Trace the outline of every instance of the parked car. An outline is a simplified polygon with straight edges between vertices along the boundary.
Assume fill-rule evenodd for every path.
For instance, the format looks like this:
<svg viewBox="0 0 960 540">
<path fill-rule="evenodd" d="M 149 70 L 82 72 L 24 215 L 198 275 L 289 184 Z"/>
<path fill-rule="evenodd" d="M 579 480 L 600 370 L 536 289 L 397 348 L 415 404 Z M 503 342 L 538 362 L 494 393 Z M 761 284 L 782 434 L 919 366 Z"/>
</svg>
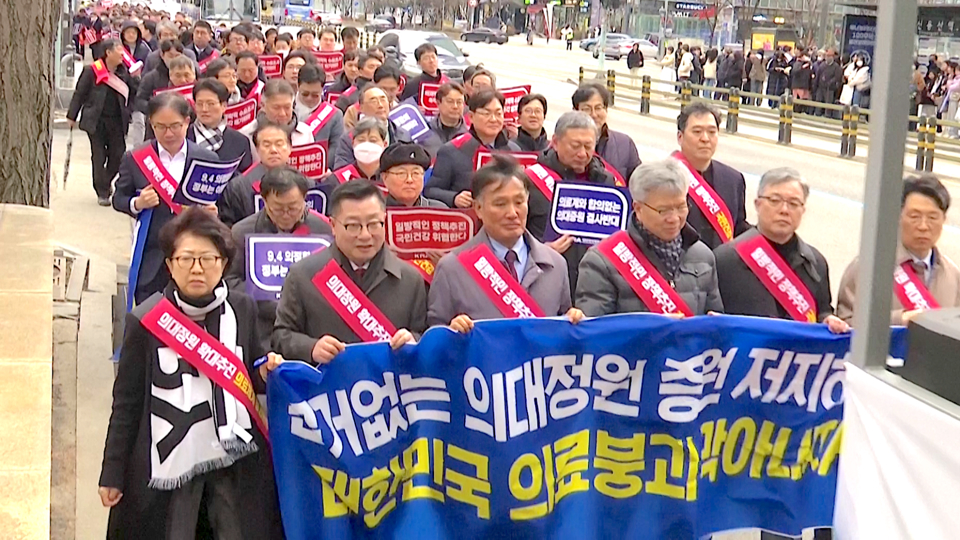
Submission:
<svg viewBox="0 0 960 540">
<path fill-rule="evenodd" d="M 616 42 L 608 45 L 604 50 L 605 57 L 619 60 L 626 57 L 632 49 L 634 43 L 639 44 L 639 48 L 645 59 L 656 59 L 658 55 L 658 47 L 649 41 L 644 39 L 630 39 Z M 593 57 L 597 58 L 599 55 L 595 49 Z"/>
<path fill-rule="evenodd" d="M 599 36 L 598 38 L 589 38 L 580 41 L 579 46 L 580 48 L 589 52 L 593 52 L 599 40 Z M 606 36 L 606 41 L 607 45 L 617 41 L 632 39 L 628 34 L 608 33 Z"/>
<path fill-rule="evenodd" d="M 313 12 L 313 19 L 323 26 L 342 26 L 343 23 L 341 15 L 333 13 L 319 12 Z"/>
<path fill-rule="evenodd" d="M 382 33 L 390 30 L 396 28 L 396 23 L 391 19 L 378 17 L 375 18 L 364 26 L 364 30 L 368 32 L 373 32 Z"/>
<path fill-rule="evenodd" d="M 467 53 L 461 51 L 453 41 L 444 33 L 408 30 L 390 30 L 381 36 L 378 45 L 384 48 L 387 54 L 387 60 L 396 63 L 407 77 L 414 77 L 420 75 L 421 71 L 414 57 L 414 51 L 419 45 L 428 42 L 434 45 L 438 52 L 438 62 L 440 70 L 451 79 L 458 82 L 462 82 L 464 70 L 471 65 L 466 59 Z"/>
<path fill-rule="evenodd" d="M 507 34 L 498 29 L 493 29 L 485 27 L 477 27 L 472 30 L 462 33 L 459 40 L 466 42 L 477 42 L 505 44 L 508 40 Z"/>
</svg>

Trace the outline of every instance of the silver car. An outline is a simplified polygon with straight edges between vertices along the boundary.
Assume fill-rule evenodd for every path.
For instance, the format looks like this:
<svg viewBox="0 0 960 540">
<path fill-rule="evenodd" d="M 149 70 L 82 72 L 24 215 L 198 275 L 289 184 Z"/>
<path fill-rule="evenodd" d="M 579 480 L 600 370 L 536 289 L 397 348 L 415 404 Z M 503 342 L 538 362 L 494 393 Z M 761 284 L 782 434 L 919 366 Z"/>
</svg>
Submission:
<svg viewBox="0 0 960 540">
<path fill-rule="evenodd" d="M 617 60 L 624 58 L 628 55 L 635 43 L 639 45 L 639 49 L 645 59 L 656 59 L 658 56 L 658 47 L 650 41 L 643 39 L 630 38 L 625 40 L 618 40 L 612 43 L 607 43 L 604 49 L 605 57 Z M 598 52 L 594 51 L 594 58 L 599 56 Z"/>
<path fill-rule="evenodd" d="M 420 75 L 421 71 L 414 55 L 415 48 L 424 43 L 432 43 L 438 50 L 438 64 L 441 71 L 454 81 L 462 82 L 464 70 L 471 65 L 466 59 L 467 54 L 460 50 L 446 34 L 438 32 L 434 32 L 407 30 L 390 30 L 381 36 L 378 44 L 386 50 L 388 59 L 391 59 L 400 66 L 401 72 L 405 74 L 410 78 Z"/>
</svg>

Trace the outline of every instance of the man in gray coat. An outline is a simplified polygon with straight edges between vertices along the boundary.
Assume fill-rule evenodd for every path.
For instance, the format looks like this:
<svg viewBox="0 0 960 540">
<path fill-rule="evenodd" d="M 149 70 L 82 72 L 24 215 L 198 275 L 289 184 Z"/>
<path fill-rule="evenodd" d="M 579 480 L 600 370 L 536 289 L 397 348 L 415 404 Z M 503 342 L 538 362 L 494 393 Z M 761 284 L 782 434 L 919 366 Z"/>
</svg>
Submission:
<svg viewBox="0 0 960 540">
<path fill-rule="evenodd" d="M 344 349 L 346 344 L 360 342 L 361 338 L 350 323 L 342 318 L 312 280 L 331 262 L 346 276 L 397 330 L 388 341 L 394 350 L 415 339 L 426 330 L 426 292 L 424 280 L 412 264 L 400 260 L 385 247 L 385 201 L 378 187 L 367 180 L 357 179 L 346 182 L 335 189 L 329 202 L 334 241 L 333 245 L 294 264 L 286 277 L 277 310 L 277 317 L 272 337 L 273 350 L 281 351 L 283 358 L 300 360 L 316 364 L 326 364 Z"/>
<path fill-rule="evenodd" d="M 649 261 L 648 272 L 657 271 L 694 315 L 701 315 L 711 312 L 722 312 L 723 307 L 719 292 L 714 254 L 700 239 L 696 231 L 685 222 L 690 209 L 686 200 L 688 182 L 684 167 L 673 159 L 639 166 L 629 180 L 633 210 L 628 227 L 629 242 Z M 600 251 L 601 244 L 588 250 L 580 264 L 580 274 L 575 296 L 575 304 L 587 316 L 599 316 L 616 313 L 657 311 L 658 306 L 645 304 L 610 259 Z M 675 312 L 672 316 L 683 316 Z"/>
<path fill-rule="evenodd" d="M 506 273 L 515 279 L 547 316 L 567 315 L 574 324 L 583 318 L 583 312 L 571 307 L 569 283 L 565 259 L 554 250 L 535 239 L 526 229 L 527 205 L 530 193 L 529 182 L 524 173 L 511 158 L 495 155 L 492 161 L 473 174 L 471 190 L 474 208 L 483 225 L 478 235 L 442 258 L 435 271 L 429 294 L 428 321 L 430 325 L 450 325 L 456 330 L 465 332 L 472 328 L 473 320 L 504 318 L 503 314 L 471 276 L 458 257 L 462 252 L 471 250 L 484 243 L 501 263 Z"/>
</svg>

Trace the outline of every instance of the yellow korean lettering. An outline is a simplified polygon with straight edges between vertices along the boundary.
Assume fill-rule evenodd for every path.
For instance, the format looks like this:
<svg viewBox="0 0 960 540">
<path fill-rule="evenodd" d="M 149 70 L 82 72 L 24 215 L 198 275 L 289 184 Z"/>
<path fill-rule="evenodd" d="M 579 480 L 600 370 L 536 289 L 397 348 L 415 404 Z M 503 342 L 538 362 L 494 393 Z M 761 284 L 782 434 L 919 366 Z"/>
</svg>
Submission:
<svg viewBox="0 0 960 540">
<path fill-rule="evenodd" d="M 682 478 L 684 466 L 684 442 L 667 434 L 653 434 L 650 438 L 651 446 L 668 446 L 671 456 L 669 460 L 662 459 L 656 459 L 654 465 L 654 481 L 647 481 L 647 493 L 661 495 L 673 498 L 685 499 L 685 487 L 668 483 L 667 470 L 669 461 L 669 476 L 673 478 Z"/>
<path fill-rule="evenodd" d="M 723 446 L 722 466 L 724 474 L 729 477 L 735 476 L 741 473 L 749 462 L 750 456 L 756 437 L 756 424 L 751 418 L 743 417 L 734 422 L 730 429 Z M 739 452 L 734 460 L 734 455 L 739 445 Z M 742 445 L 740 442 L 741 434 L 743 438 Z"/>
<path fill-rule="evenodd" d="M 543 487 L 550 484 L 545 484 L 544 469 L 539 457 L 530 453 L 519 456 L 512 465 L 508 476 L 510 491 L 514 498 L 520 501 L 530 501 L 539 497 Z M 511 509 L 510 514 L 511 520 L 518 521 L 536 519 L 547 515 L 553 507 L 547 502 Z M 525 470 L 530 470 L 530 486 L 524 486 L 522 482 L 522 476 Z M 545 449 L 549 452 L 549 445 Z"/>
<path fill-rule="evenodd" d="M 433 439 L 434 470 L 433 475 L 434 483 L 441 486 L 444 486 L 444 454 L 443 441 L 439 439 Z"/>
<path fill-rule="evenodd" d="M 452 444 L 447 444 L 447 456 L 470 466 L 474 469 L 475 476 L 469 476 L 447 467 L 445 471 L 445 479 L 450 485 L 446 485 L 446 494 L 450 499 L 477 507 L 477 516 L 482 519 L 490 519 L 490 505 L 489 498 L 481 497 L 478 493 L 490 495 L 491 491 L 491 485 L 489 481 L 489 457 L 457 447 Z"/>
<path fill-rule="evenodd" d="M 431 499 L 441 502 L 445 500 L 443 493 L 429 486 L 413 486 L 413 480 L 418 475 L 431 475 L 429 454 L 430 446 L 429 441 L 425 438 L 418 438 L 403 453 L 403 463 L 407 479 L 403 483 L 402 501 L 417 499 Z"/>
<path fill-rule="evenodd" d="M 392 475 L 388 469 L 374 468 L 370 475 L 362 479 L 362 486 L 365 491 L 363 497 L 364 522 L 370 528 L 376 527 L 397 505 L 396 498 L 390 496 L 389 500 L 380 508 L 382 503 L 387 499 L 390 488 L 388 481 Z"/>
<path fill-rule="evenodd" d="M 556 503 L 567 495 L 577 492 L 584 492 L 589 490 L 590 482 L 582 478 L 582 472 L 587 471 L 589 464 L 590 430 L 584 430 L 564 437 L 554 443 L 556 458 L 556 474 L 557 480 Z"/>
<path fill-rule="evenodd" d="M 393 475 L 393 479 L 390 485 L 389 495 L 392 497 L 396 495 L 398 488 L 402 482 L 408 479 L 406 470 L 401 465 L 399 456 L 391 458 L 389 465 L 389 469 Z"/>
<path fill-rule="evenodd" d="M 359 513 L 360 479 L 350 479 L 346 473 L 314 465 L 313 469 L 321 480 L 322 488 L 324 518 L 330 518 L 344 516 L 351 512 Z"/>
<path fill-rule="evenodd" d="M 700 461 L 700 457 L 699 452 L 692 437 L 687 437 L 687 446 L 689 454 L 689 473 L 687 478 L 686 501 L 696 501 L 698 493 L 698 476 Z"/>
<path fill-rule="evenodd" d="M 762 477 L 763 463 L 767 456 L 771 455 L 773 450 L 773 444 L 772 440 L 774 431 L 776 426 L 771 422 L 766 420 L 762 422 L 759 433 L 754 446 L 753 454 L 751 459 L 749 477 L 758 479 Z"/>
<path fill-rule="evenodd" d="M 796 481 L 801 479 L 810 466 L 815 470 L 819 467 L 819 460 L 813 451 L 813 429 L 808 429 L 804 434 L 799 447 L 798 454 L 797 463 L 791 467 L 791 478 Z"/>
<path fill-rule="evenodd" d="M 715 422 L 711 421 L 701 425 L 701 431 L 704 436 L 704 445 L 701 453 L 702 457 L 702 462 L 699 474 L 700 478 L 707 477 L 712 482 L 716 481 L 720 459 L 722 449 L 727 438 L 727 419 L 719 419 Z"/>
<path fill-rule="evenodd" d="M 632 473 L 643 471 L 645 467 L 644 457 L 645 443 L 645 434 L 637 433 L 629 438 L 617 438 L 610 436 L 607 431 L 599 430 L 597 434 L 596 455 L 593 462 L 594 468 L 608 472 L 598 472 L 594 478 L 594 487 L 602 494 L 618 499 L 627 498 L 638 495 L 642 491 L 643 483 L 640 477 Z"/>
<path fill-rule="evenodd" d="M 773 478 L 791 478 L 792 474 L 791 467 L 783 465 L 783 461 L 792 431 L 790 428 L 782 427 L 778 429 L 776 438 L 773 447 L 773 451 L 767 466 L 767 476 Z"/>
<path fill-rule="evenodd" d="M 843 424 L 841 423 L 834 433 L 829 442 L 820 459 L 820 463 L 816 473 L 821 476 L 826 476 L 839 455 L 840 451 L 843 431 Z"/>
</svg>

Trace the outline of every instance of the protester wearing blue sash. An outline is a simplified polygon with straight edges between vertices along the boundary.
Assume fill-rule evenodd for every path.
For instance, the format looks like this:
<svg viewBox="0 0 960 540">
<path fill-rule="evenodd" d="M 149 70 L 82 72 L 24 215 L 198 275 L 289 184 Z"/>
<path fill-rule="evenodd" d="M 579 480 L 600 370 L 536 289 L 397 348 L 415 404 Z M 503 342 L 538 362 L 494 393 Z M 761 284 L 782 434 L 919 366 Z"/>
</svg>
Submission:
<svg viewBox="0 0 960 540">
<path fill-rule="evenodd" d="M 168 92 L 152 97 L 148 104 L 148 118 L 157 138 L 126 154 L 122 160 L 112 204 L 115 209 L 137 219 L 128 286 L 128 298 L 134 298 L 138 304 L 153 294 L 162 290 L 169 280 L 169 275 L 163 265 L 163 258 L 158 239 L 160 229 L 174 217 L 174 208 L 161 196 L 148 178 L 143 167 L 134 157 L 142 150 L 147 150 L 160 159 L 154 164 L 179 185 L 193 160 L 218 161 L 218 155 L 186 139 L 186 132 L 190 125 L 191 107 L 185 98 L 175 93 Z M 216 207 L 210 206 L 209 210 L 215 214 Z"/>
</svg>

